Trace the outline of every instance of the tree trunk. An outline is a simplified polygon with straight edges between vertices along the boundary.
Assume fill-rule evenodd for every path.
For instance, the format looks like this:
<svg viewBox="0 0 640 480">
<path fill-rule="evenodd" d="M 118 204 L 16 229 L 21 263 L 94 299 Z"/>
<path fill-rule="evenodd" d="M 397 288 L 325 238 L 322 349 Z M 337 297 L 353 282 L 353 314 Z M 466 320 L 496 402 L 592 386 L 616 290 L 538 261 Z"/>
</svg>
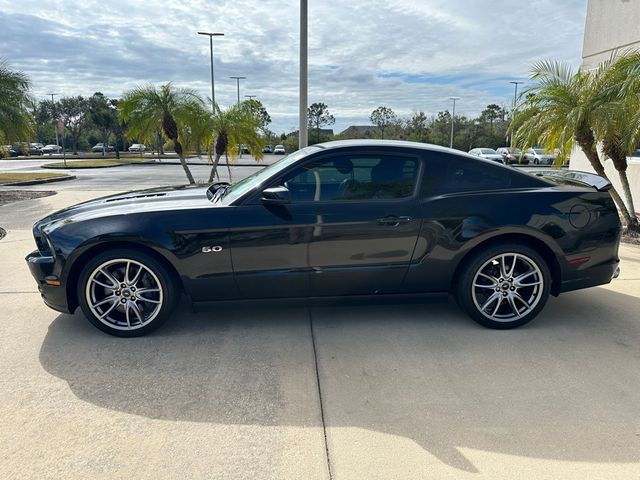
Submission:
<svg viewBox="0 0 640 480">
<path fill-rule="evenodd" d="M 638 220 L 635 211 L 635 207 L 626 171 L 628 166 L 626 153 L 623 148 L 619 139 L 603 141 L 603 151 L 612 161 L 621 181 L 622 186 L 631 220 L 630 225 L 638 226 Z"/>
<path fill-rule="evenodd" d="M 174 148 L 179 157 L 182 166 L 184 170 L 190 185 L 195 184 L 195 180 L 191 173 L 183 153 L 182 146 L 177 138 L 173 138 L 172 140 L 174 144 Z"/>
<path fill-rule="evenodd" d="M 214 177 L 219 177 L 217 170 L 218 164 L 222 154 L 226 154 L 228 145 L 228 137 L 226 133 L 219 133 L 216 139 L 215 146 L 215 160 L 210 174 L 209 181 L 210 183 L 213 182 Z M 228 166 L 228 160 L 227 163 Z"/>
<path fill-rule="evenodd" d="M 212 168 L 210 174 L 208 182 L 213 183 L 215 177 L 218 176 L 219 181 L 219 177 L 217 172 L 217 168 L 221 155 L 217 153 L 216 153 Z"/>
<path fill-rule="evenodd" d="M 225 158 L 227 165 L 229 177 L 229 183 L 232 183 L 232 177 L 230 168 L 230 164 L 228 155 L 225 151 Z"/>
<path fill-rule="evenodd" d="M 596 174 L 604 178 L 611 183 L 611 182 L 606 173 L 603 165 L 600 159 L 596 149 L 595 139 L 590 131 L 589 134 L 585 134 L 579 138 L 575 139 L 589 161 Z M 613 185 L 609 191 L 611 196 L 618 208 L 622 217 L 622 222 L 624 226 L 628 226 L 632 224 L 633 220 L 624 202 Z"/>
</svg>

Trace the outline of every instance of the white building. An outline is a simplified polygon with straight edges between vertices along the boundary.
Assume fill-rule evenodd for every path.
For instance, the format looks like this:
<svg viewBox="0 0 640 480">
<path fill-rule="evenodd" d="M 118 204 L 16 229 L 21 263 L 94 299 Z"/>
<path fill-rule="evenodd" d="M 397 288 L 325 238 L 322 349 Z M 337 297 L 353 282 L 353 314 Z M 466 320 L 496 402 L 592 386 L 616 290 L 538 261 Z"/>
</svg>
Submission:
<svg viewBox="0 0 640 480">
<path fill-rule="evenodd" d="M 640 0 L 588 0 L 588 6 L 582 57 L 584 69 L 594 69 L 602 62 L 609 59 L 612 55 L 632 49 L 640 49 Z M 633 157 L 629 159 L 629 166 L 627 172 L 636 209 L 640 209 L 640 158 Z M 588 161 L 580 149 L 571 153 L 570 168 L 575 170 L 592 171 Z M 611 160 L 605 160 L 604 164 L 608 176 L 620 194 L 623 195 L 617 172 L 614 168 Z"/>
</svg>

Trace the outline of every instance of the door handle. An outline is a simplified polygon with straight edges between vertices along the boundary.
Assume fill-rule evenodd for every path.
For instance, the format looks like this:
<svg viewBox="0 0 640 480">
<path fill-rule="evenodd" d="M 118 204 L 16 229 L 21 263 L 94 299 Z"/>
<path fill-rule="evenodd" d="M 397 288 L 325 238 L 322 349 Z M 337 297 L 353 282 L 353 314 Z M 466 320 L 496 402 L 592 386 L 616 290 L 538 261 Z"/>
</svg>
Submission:
<svg viewBox="0 0 640 480">
<path fill-rule="evenodd" d="M 412 217 L 406 216 L 402 216 L 390 215 L 382 218 L 377 219 L 378 224 L 388 226 L 394 226 L 392 227 L 398 226 L 401 224 L 408 223 L 412 221 Z"/>
</svg>

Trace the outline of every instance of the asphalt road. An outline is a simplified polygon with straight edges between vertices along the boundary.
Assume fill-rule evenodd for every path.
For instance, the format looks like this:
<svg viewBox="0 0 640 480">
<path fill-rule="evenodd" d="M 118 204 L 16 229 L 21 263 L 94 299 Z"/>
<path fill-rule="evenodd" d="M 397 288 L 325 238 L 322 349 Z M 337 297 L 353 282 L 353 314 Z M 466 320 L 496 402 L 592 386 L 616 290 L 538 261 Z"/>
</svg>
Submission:
<svg viewBox="0 0 640 480">
<path fill-rule="evenodd" d="M 179 185 L 187 183 L 186 177 L 182 166 L 174 164 L 179 160 L 163 160 L 149 164 L 140 165 L 132 164 L 109 168 L 75 169 L 62 170 L 58 169 L 42 169 L 43 165 L 60 159 L 40 159 L 0 160 L 0 172 L 7 171 L 15 172 L 48 171 L 69 173 L 78 179 L 56 183 L 55 189 L 60 191 L 73 190 L 89 191 L 96 190 L 111 190 L 116 189 L 125 190 L 141 188 L 147 188 L 160 185 Z M 260 162 L 256 162 L 251 156 L 245 154 L 235 162 L 240 165 L 231 165 L 231 181 L 237 181 L 256 172 L 262 167 L 282 158 L 282 156 L 266 155 Z M 194 157 L 187 160 L 191 162 L 190 169 L 196 181 L 206 183 L 210 174 L 211 166 L 206 164 L 206 156 L 202 159 Z M 221 181 L 229 181 L 229 171 L 226 165 L 220 165 L 218 170 Z M 50 188 L 47 186 L 37 186 L 33 189 Z M 0 187 L 6 189 L 10 187 Z"/>
<path fill-rule="evenodd" d="M 0 207 L 0 223 L 9 233 L 0 243 L 0 298 L 1 306 L 0 339 L 0 478 L 131 479 L 219 478 L 274 479 L 628 479 L 640 477 L 640 248 L 622 246 L 622 276 L 610 285 L 551 298 L 543 313 L 530 325 L 513 331 L 490 331 L 477 326 L 450 303 L 401 302 L 287 303 L 230 303 L 196 313 L 185 303 L 159 332 L 139 339 L 116 339 L 98 331 L 79 315 L 63 315 L 47 309 L 41 302 L 22 258 L 35 247 L 29 229 L 34 220 L 53 210 L 104 193 L 67 190 L 53 196 Z"/>
</svg>

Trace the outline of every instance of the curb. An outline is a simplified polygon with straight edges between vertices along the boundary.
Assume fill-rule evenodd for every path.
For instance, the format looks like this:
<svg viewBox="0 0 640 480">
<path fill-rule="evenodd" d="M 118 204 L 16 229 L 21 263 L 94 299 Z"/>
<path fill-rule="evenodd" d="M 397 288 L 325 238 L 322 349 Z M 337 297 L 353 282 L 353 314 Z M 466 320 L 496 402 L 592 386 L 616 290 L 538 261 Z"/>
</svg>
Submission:
<svg viewBox="0 0 640 480">
<path fill-rule="evenodd" d="M 2 184 L 1 186 L 27 186 L 43 184 L 51 183 L 76 179 L 76 176 L 70 176 L 60 177 L 45 179 L 37 180 L 33 180 L 21 182 L 11 183 Z"/>
<path fill-rule="evenodd" d="M 254 162 L 255 163 L 218 163 L 218 166 L 228 166 L 257 167 L 263 167 L 271 164 Z M 149 162 L 134 164 L 137 165 L 181 165 L 181 163 L 177 161 L 166 162 Z M 211 167 L 213 164 L 203 163 L 193 163 L 187 162 L 187 166 L 207 166 Z"/>
<path fill-rule="evenodd" d="M 63 166 L 57 167 L 48 166 L 47 164 L 43 165 L 40 165 L 40 168 L 54 170 L 69 170 L 78 169 L 83 170 L 96 169 L 111 168 L 124 166 L 131 165 L 144 165 L 154 163 L 152 160 L 148 162 L 130 163 L 123 163 L 111 165 L 91 166 L 69 166 L 65 167 Z"/>
</svg>

